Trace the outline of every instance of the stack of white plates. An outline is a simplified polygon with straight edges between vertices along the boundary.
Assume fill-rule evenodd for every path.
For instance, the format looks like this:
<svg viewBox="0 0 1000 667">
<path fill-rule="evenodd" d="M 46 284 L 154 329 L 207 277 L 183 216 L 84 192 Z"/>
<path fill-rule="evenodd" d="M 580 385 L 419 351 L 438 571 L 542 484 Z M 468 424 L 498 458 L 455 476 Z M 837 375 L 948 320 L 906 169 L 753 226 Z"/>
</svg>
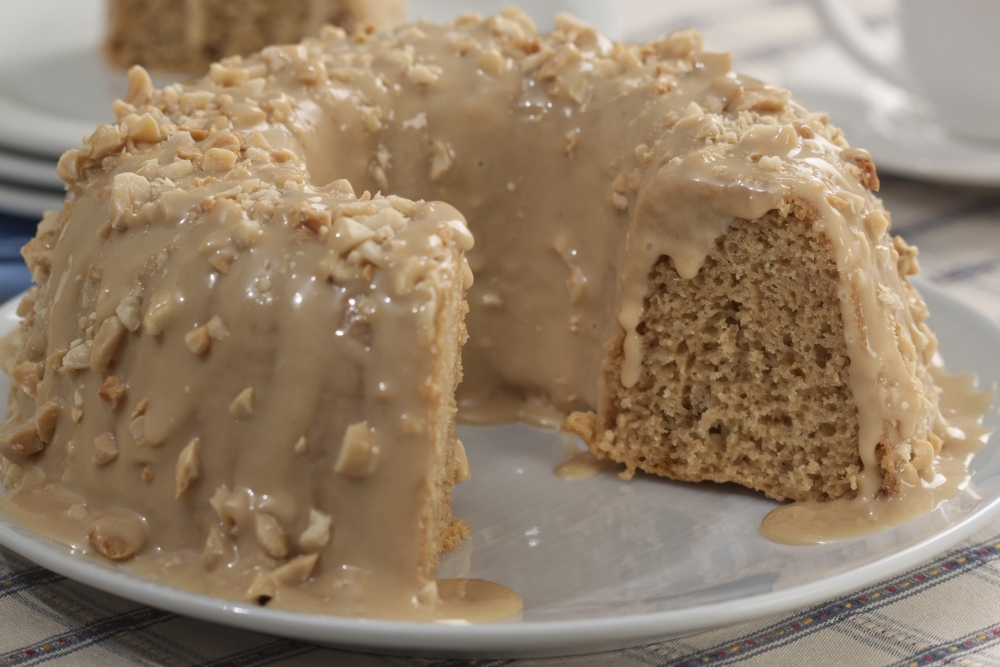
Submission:
<svg viewBox="0 0 1000 667">
<path fill-rule="evenodd" d="M 124 92 L 123 75 L 105 68 L 98 49 L 103 17 L 101 0 L 37 0 L 29 3 L 3 3 L 0 7 L 0 212 L 27 218 L 38 218 L 44 210 L 61 207 L 63 184 L 56 174 L 56 163 L 63 152 L 80 144 L 82 135 L 93 131 L 97 124 L 114 119 L 110 103 Z"/>
<path fill-rule="evenodd" d="M 113 121 L 112 102 L 125 93 L 125 73 L 107 67 L 100 54 L 100 42 L 104 27 L 103 0 L 34 0 L 30 2 L 0 2 L 0 212 L 36 219 L 45 210 L 61 207 L 63 186 L 56 174 L 57 159 L 64 151 L 80 145 L 82 135 L 92 132 L 99 123 Z M 528 4 L 541 29 L 550 26 L 553 13 L 568 10 L 615 37 L 619 31 L 618 17 L 611 2 L 599 0 L 537 0 Z M 411 0 L 410 17 L 442 21 L 454 17 L 461 10 L 471 10 L 486 13 L 498 11 L 510 0 Z M 169 83 L 172 78 L 153 77 L 157 84 Z"/>
</svg>

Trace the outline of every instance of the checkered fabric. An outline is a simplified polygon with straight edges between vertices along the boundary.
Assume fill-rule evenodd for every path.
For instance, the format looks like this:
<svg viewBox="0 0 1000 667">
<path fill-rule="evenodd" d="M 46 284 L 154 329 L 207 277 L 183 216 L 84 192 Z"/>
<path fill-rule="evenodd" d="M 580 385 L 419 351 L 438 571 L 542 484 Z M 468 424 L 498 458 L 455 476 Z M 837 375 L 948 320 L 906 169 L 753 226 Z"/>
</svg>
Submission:
<svg viewBox="0 0 1000 667">
<path fill-rule="evenodd" d="M 896 667 L 942 664 L 1000 666 L 1000 520 L 952 550 L 904 574 L 852 594 L 791 613 L 643 647 L 575 657 L 512 661 L 479 661 L 481 667 L 497 665 L 579 667 L 605 665 L 645 666 L 742 665 L 747 667 L 821 665 Z M 465 661 L 408 659 L 343 652 L 200 622 L 136 604 L 75 583 L 0 548 L 0 667 L 46 664 L 64 666 L 165 665 L 346 665 L 397 666 L 462 665 Z M 1000 318 L 1000 191 L 938 186 L 883 177 L 881 193 L 893 215 L 894 230 L 919 247 L 924 276 L 995 318 Z M 761 78 L 778 82 L 787 63 L 822 39 L 819 25 L 806 4 L 789 0 L 620 0 L 626 35 L 637 40 L 691 24 L 702 30 L 710 48 L 734 50 L 737 67 Z M 891 7 L 890 1 L 858 3 L 873 21 L 882 20 Z M 23 225 L 0 217 L 0 252 L 4 238 L 23 234 Z M 13 280 L 23 280 L 23 273 L 13 275 L 0 289 L 21 289 Z"/>
</svg>

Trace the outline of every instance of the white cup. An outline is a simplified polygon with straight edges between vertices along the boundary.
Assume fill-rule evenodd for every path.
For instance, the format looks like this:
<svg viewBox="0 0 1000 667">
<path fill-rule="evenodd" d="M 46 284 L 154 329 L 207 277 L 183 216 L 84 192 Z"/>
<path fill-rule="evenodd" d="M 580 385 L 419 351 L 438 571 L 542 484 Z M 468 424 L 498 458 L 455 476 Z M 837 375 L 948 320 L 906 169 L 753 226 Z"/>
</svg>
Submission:
<svg viewBox="0 0 1000 667">
<path fill-rule="evenodd" d="M 873 73 L 905 89 L 928 102 L 934 108 L 936 121 L 956 134 L 969 138 L 1000 140 L 1000 0 L 898 0 L 897 20 L 902 43 L 898 50 L 890 50 L 874 36 L 851 6 L 844 0 L 812 0 L 829 32 L 849 54 Z"/>
</svg>

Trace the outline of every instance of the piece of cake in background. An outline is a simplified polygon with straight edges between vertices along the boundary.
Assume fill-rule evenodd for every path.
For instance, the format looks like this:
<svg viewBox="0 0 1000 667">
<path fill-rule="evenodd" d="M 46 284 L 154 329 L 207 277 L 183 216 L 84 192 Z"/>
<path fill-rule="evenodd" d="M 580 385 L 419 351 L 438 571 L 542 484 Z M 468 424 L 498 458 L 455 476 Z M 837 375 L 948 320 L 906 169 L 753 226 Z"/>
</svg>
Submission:
<svg viewBox="0 0 1000 667">
<path fill-rule="evenodd" d="M 364 25 L 380 28 L 395 25 L 402 21 L 406 10 L 401 0 L 108 0 L 108 30 L 104 49 L 109 62 L 122 68 L 139 64 L 151 69 L 195 73 L 206 70 L 209 64 L 226 56 L 249 54 L 269 44 L 298 42 L 303 37 L 316 35 L 323 24 L 333 24 L 349 30 Z"/>
</svg>

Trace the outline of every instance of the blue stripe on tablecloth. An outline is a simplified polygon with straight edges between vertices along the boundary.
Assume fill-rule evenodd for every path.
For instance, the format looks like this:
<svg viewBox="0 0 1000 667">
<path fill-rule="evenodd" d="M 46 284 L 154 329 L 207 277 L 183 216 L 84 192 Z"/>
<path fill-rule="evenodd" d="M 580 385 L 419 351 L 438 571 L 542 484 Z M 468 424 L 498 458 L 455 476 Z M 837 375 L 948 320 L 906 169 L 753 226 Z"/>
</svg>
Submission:
<svg viewBox="0 0 1000 667">
<path fill-rule="evenodd" d="M 5 301 L 28 288 L 31 282 L 30 274 L 26 267 L 20 254 L 20 249 L 34 236 L 38 222 L 37 220 L 9 214 L 0 211 L 0 302 Z"/>
<path fill-rule="evenodd" d="M 287 660 L 304 656 L 324 649 L 320 646 L 289 640 L 281 640 L 270 644 L 230 655 L 215 661 L 202 663 L 198 667 L 263 667 Z M 422 667 L 468 667 L 471 663 L 478 667 L 502 667 L 517 662 L 511 659 L 481 660 L 474 661 L 454 659 L 433 660 L 432 659 L 421 661 Z"/>
<path fill-rule="evenodd" d="M 695 665 L 708 665 L 715 667 L 734 664 L 780 647 L 826 628 L 860 612 L 872 611 L 886 605 L 894 603 L 936 586 L 962 573 L 979 567 L 1000 557 L 1000 542 L 990 541 L 955 551 L 896 579 L 891 583 L 868 589 L 859 594 L 844 597 L 816 607 L 793 619 L 785 619 L 768 627 L 718 645 L 710 649 L 672 658 L 670 662 L 658 663 L 659 667 L 691 667 Z M 655 651 L 655 644 L 647 648 Z"/>
<path fill-rule="evenodd" d="M 124 633 L 145 630 L 151 627 L 178 618 L 173 614 L 151 608 L 141 608 L 98 621 L 83 628 L 71 630 L 56 634 L 19 649 L 0 655 L 0 667 L 17 666 L 40 663 L 75 652 L 106 641 Z"/>
<path fill-rule="evenodd" d="M 43 568 L 38 567 L 14 573 L 0 577 L 0 599 L 32 588 L 65 580 L 66 578 Z"/>
<path fill-rule="evenodd" d="M 909 657 L 887 666 L 888 667 L 917 667 L 923 665 L 938 665 L 948 662 L 966 662 L 962 658 L 963 654 L 1000 642 L 1000 625 L 991 625 L 953 641 L 927 647 Z"/>
<path fill-rule="evenodd" d="M 816 607 L 797 618 L 787 619 L 741 638 L 735 638 L 711 649 L 672 658 L 661 666 L 684 667 L 688 665 L 730 665 L 770 651 L 826 628 L 860 612 L 869 612 L 885 605 L 897 602 L 1000 557 L 1000 543 L 990 540 L 952 553 L 884 585 Z M 138 631 L 177 618 L 172 614 L 149 608 L 140 608 L 89 624 L 85 627 L 60 633 L 13 652 L 0 656 L 0 667 L 44 661 L 106 641 L 124 633 Z M 287 640 L 280 640 L 265 646 L 247 650 L 207 664 L 219 667 L 260 667 L 322 650 L 313 645 Z M 918 655 L 923 664 L 944 659 L 949 655 L 1000 641 L 1000 629 L 989 628 L 957 641 L 926 649 Z M 10 591 L 23 590 L 64 579 L 40 567 L 18 572 L 0 582 L 2 588 Z M 468 663 L 456 659 L 427 662 L 428 667 L 457 667 Z M 513 662 L 506 660 L 478 663 L 484 667 L 497 667 Z M 647 660 L 651 649 L 656 645 L 645 648 Z"/>
<path fill-rule="evenodd" d="M 469 660 L 449 659 L 444 660 L 428 661 L 422 667 L 468 667 L 474 662 Z M 509 659 L 496 659 L 497 660 L 474 661 L 475 667 L 503 667 L 518 662 L 517 660 Z"/>
<path fill-rule="evenodd" d="M 17 595 L 14 600 L 24 609 L 32 611 L 39 617 L 47 618 L 58 626 L 76 629 L 91 627 L 96 623 L 112 616 L 127 613 L 102 602 L 106 600 L 114 601 L 113 596 L 101 594 L 71 580 Z M 186 646 L 158 633 L 141 631 L 117 634 L 103 642 L 101 648 L 134 663 L 136 656 L 172 665 L 190 665 L 202 662 L 204 657 Z M 165 622 L 181 619 L 172 614 Z M 137 612 L 140 607 L 131 607 L 131 613 Z M 46 660 L 60 656 L 49 656 Z"/>
<path fill-rule="evenodd" d="M 280 640 L 269 644 L 230 655 L 215 661 L 203 663 L 200 667 L 262 667 L 279 661 L 301 656 L 320 650 L 318 646 L 292 640 Z"/>
</svg>

